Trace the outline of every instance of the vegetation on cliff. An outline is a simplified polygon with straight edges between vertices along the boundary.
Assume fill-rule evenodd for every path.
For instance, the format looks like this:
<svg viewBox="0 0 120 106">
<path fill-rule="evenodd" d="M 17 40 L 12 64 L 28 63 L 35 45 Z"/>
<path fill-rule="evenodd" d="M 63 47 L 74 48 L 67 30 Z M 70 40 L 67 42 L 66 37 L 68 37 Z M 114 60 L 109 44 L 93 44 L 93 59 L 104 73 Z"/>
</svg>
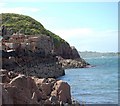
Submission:
<svg viewBox="0 0 120 106">
<path fill-rule="evenodd" d="M 57 35 L 46 29 L 44 27 L 41 23 L 32 18 L 28 16 L 18 14 L 10 13 L 4 13 L 0 14 L 1 16 L 2 14 L 2 25 L 4 25 L 8 28 L 6 29 L 9 30 L 11 34 L 19 32 L 17 33 L 21 33 L 27 35 L 37 35 L 39 36 L 40 34 L 44 34 L 48 36 L 51 36 L 52 37 L 55 44 L 55 46 L 59 46 L 60 44 L 61 43 L 66 41 L 64 40 Z"/>
<path fill-rule="evenodd" d="M 41 23 L 32 18 L 28 16 L 18 14 L 10 13 L 4 13 L 0 14 L 1 16 L 2 14 L 2 22 L 1 26 L 3 25 L 7 27 L 8 28 L 6 28 L 8 33 L 10 33 L 7 35 L 13 35 L 13 33 L 15 33 L 29 35 L 44 36 L 42 35 L 48 36 L 50 37 L 52 41 L 52 45 L 54 46 L 53 49 L 55 55 L 60 56 L 65 59 L 76 59 L 80 58 L 78 51 L 74 48 L 70 47 L 69 43 L 67 42 L 63 39 L 57 35 L 46 29 L 44 27 Z"/>
</svg>

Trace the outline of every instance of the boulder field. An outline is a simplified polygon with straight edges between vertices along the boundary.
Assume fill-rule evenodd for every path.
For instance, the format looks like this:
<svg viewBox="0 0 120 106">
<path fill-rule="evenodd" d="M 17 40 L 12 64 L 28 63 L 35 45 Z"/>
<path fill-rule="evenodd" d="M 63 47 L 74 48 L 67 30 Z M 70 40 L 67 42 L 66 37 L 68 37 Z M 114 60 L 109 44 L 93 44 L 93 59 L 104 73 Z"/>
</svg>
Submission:
<svg viewBox="0 0 120 106">
<path fill-rule="evenodd" d="M 71 98 L 71 94 L 70 87 L 68 83 L 61 80 L 57 80 L 53 78 L 41 78 L 26 76 L 22 74 L 15 73 L 12 71 L 9 72 L 9 71 L 1 69 L 0 72 L 0 78 L 2 78 L 2 82 L 0 84 L 1 89 L 3 89 L 0 92 L 0 97 L 2 97 L 2 101 L 1 101 L 3 105 L 8 104 L 8 105 L 11 104 L 11 106 L 13 106 L 19 104 L 23 104 L 27 105 L 32 104 L 37 104 L 38 106 L 51 105 L 68 105 L 72 104 L 76 106 L 79 106 L 79 103 L 75 104 L 73 102 Z"/>
</svg>

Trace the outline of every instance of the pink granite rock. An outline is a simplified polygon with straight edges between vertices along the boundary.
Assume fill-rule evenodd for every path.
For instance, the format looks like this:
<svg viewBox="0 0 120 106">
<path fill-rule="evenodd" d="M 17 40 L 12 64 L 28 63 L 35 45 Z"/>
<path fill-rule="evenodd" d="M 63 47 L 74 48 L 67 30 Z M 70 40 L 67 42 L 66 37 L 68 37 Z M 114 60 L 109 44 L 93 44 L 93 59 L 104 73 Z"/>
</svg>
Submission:
<svg viewBox="0 0 120 106">
<path fill-rule="evenodd" d="M 2 93 L 0 93 L 1 97 L 3 98 L 2 101 L 3 105 L 6 104 L 17 104 L 15 105 L 22 104 L 27 104 L 25 105 L 32 104 L 39 104 L 40 106 L 44 104 L 49 105 L 58 104 L 62 103 L 62 104 L 66 103 L 71 104 L 71 100 L 70 87 L 67 83 L 62 81 L 63 80 L 58 80 L 51 78 L 44 79 L 46 78 L 41 79 L 34 77 L 27 76 L 20 74 L 19 75 L 14 73 L 15 72 L 8 73 L 10 72 L 4 72 L 4 77 L 9 76 L 10 80 L 9 82 L 6 80 L 3 81 L 5 82 L 0 84 L 0 85 L 2 88 Z M 17 75 L 19 76 L 16 76 Z"/>
<path fill-rule="evenodd" d="M 56 82 L 54 86 L 54 90 L 55 89 L 51 94 L 58 97 L 60 99 L 58 100 L 66 103 L 71 103 L 71 99 L 70 86 L 69 87 L 68 83 L 64 82 L 61 80 L 60 80 Z"/>
</svg>

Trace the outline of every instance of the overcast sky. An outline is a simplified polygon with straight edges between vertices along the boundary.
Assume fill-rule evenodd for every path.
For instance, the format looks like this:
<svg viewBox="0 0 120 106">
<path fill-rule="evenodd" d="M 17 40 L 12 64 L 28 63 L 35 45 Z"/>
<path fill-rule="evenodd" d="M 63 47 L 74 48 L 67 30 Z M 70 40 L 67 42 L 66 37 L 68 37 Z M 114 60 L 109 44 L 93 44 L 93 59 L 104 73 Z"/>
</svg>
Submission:
<svg viewBox="0 0 120 106">
<path fill-rule="evenodd" d="M 110 52 L 117 52 L 118 50 L 118 3 L 116 2 L 41 2 L 37 0 L 31 0 L 31 2 L 27 0 L 26 1 L 22 0 L 12 0 L 15 2 L 6 1 L 8 0 L 4 0 L 0 2 L 0 13 L 16 13 L 21 14 L 28 15 L 34 18 L 43 24 L 45 28 L 53 32 L 61 37 L 71 44 L 71 46 L 75 46 L 79 51 L 91 51 Z"/>
</svg>

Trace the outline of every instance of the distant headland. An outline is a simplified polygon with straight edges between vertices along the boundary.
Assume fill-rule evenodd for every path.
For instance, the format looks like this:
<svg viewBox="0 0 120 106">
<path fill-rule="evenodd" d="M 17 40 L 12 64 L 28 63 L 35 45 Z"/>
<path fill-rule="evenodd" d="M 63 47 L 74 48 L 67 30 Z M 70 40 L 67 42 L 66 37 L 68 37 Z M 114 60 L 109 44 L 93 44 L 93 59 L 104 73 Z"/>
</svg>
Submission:
<svg viewBox="0 0 120 106">
<path fill-rule="evenodd" d="M 120 56 L 120 52 L 102 52 L 88 51 L 81 51 L 78 53 L 82 56 L 80 57 L 86 58 L 97 57 L 110 56 Z"/>
</svg>

